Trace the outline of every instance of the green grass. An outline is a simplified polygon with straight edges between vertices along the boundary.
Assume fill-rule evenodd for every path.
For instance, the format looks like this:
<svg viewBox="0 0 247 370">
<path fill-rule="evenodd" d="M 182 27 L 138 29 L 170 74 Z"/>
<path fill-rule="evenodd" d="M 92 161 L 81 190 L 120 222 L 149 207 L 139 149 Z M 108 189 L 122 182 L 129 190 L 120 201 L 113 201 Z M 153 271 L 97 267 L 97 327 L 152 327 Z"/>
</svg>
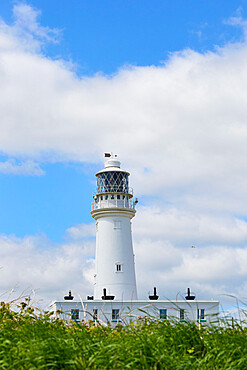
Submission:
<svg viewBox="0 0 247 370">
<path fill-rule="evenodd" d="M 90 325 L 85 325 L 81 323 L 67 323 L 58 319 L 52 319 L 48 312 L 38 314 L 28 306 L 28 301 L 20 304 L 18 312 L 12 311 L 7 304 L 1 303 L 0 310 L 0 369 L 7 369 L 105 369 L 223 369 L 247 369 L 247 328 L 238 325 L 206 326 L 199 329 L 198 324 L 189 322 L 184 323 L 152 320 L 145 320 L 126 326 L 119 326 L 115 328 Z"/>
</svg>

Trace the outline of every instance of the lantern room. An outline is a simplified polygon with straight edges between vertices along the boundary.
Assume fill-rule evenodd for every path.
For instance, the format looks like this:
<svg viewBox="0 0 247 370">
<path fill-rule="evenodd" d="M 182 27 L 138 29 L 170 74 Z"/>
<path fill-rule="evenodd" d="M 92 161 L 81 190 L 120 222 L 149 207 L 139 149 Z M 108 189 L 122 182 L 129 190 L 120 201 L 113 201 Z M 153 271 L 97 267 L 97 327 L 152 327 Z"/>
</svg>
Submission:
<svg viewBox="0 0 247 370">
<path fill-rule="evenodd" d="M 129 172 L 126 171 L 120 168 L 121 163 L 117 159 L 115 154 L 114 158 L 112 154 L 111 154 L 109 159 L 106 160 L 104 169 L 96 173 L 97 183 L 97 187 L 96 191 L 93 196 L 94 202 L 92 205 L 92 211 L 96 209 L 110 207 L 117 207 L 130 208 L 134 209 L 137 202 L 137 200 L 134 202 L 130 199 L 133 198 L 133 189 L 129 187 Z"/>
<path fill-rule="evenodd" d="M 128 179 L 129 173 L 125 171 L 120 168 L 120 161 L 113 159 L 108 159 L 105 163 L 105 168 L 97 173 L 96 172 L 97 182 L 97 194 L 114 193 L 119 193 L 128 194 L 132 197 L 131 193 L 133 192 L 129 188 Z"/>
</svg>

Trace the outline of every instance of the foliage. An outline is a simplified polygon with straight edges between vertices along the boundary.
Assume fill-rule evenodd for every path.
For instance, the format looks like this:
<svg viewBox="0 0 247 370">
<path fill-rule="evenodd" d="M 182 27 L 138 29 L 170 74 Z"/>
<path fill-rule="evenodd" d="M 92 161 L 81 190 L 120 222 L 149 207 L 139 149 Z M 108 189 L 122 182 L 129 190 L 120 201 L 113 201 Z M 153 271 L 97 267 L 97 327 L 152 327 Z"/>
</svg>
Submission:
<svg viewBox="0 0 247 370">
<path fill-rule="evenodd" d="M 133 324 L 124 326 L 118 325 L 114 328 L 107 326 L 96 325 L 92 322 L 86 325 L 82 323 L 68 323 L 59 319 L 52 318 L 52 313 L 46 312 L 39 313 L 29 306 L 29 300 L 20 303 L 18 312 L 11 310 L 8 304 L 2 302 L 0 306 L 0 369 L 7 369 L 13 368 L 22 369 L 35 369 L 40 368 L 49 369 L 86 369 L 90 368 L 101 369 L 120 369 L 124 368 L 137 369 L 245 369 L 247 362 L 247 329 L 237 324 L 199 327 L 197 323 L 187 322 L 182 323 L 144 319 Z"/>
</svg>

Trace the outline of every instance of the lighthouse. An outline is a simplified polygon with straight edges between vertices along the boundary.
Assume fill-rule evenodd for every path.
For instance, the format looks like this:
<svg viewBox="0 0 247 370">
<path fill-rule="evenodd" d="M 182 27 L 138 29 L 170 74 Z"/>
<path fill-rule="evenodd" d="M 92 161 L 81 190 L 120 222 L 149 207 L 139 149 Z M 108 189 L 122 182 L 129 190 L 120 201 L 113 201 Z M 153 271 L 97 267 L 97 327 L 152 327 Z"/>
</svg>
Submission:
<svg viewBox="0 0 247 370">
<path fill-rule="evenodd" d="M 136 213 L 135 207 L 138 200 L 133 201 L 133 191 L 129 185 L 130 173 L 122 168 L 117 156 L 105 152 L 105 159 L 104 168 L 96 173 L 96 190 L 93 194 L 93 200 L 91 214 L 95 221 L 96 229 L 95 273 L 94 278 L 93 295 L 89 295 L 83 301 L 80 294 L 70 292 L 64 296 L 64 300 L 52 302 L 50 306 L 55 315 L 65 320 L 82 321 L 86 324 L 93 321 L 102 325 L 113 325 L 129 323 L 138 320 L 142 317 L 150 317 L 161 320 L 177 320 L 182 322 L 186 320 L 190 320 L 200 323 L 214 323 L 219 311 L 219 302 L 215 300 L 198 300 L 190 289 L 178 299 L 179 293 L 175 292 L 176 300 L 167 299 L 164 287 L 147 287 L 146 294 L 138 299 L 137 294 L 134 257 L 132 240 L 131 221 Z M 91 289 L 88 293 L 92 293 Z"/>
<path fill-rule="evenodd" d="M 97 189 L 93 196 L 94 200 L 91 213 L 96 222 L 96 245 L 95 264 L 94 287 L 94 299 L 113 300 L 119 300 L 123 301 L 130 300 L 137 300 L 137 295 L 135 271 L 131 226 L 131 221 L 136 212 L 135 207 L 137 200 L 133 202 L 133 191 L 129 186 L 129 172 L 121 169 L 119 160 L 116 155 L 105 153 L 106 159 L 104 169 L 96 173 L 97 183 Z"/>
</svg>

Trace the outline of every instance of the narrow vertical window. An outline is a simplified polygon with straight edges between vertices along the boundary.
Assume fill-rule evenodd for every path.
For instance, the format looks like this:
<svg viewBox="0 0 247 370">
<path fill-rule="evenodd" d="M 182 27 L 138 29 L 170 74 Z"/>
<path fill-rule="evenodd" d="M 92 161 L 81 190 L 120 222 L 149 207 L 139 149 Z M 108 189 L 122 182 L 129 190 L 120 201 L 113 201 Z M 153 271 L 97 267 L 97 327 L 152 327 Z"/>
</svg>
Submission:
<svg viewBox="0 0 247 370">
<path fill-rule="evenodd" d="M 119 309 L 112 309 L 112 320 L 117 321 L 115 320 L 119 320 Z"/>
<path fill-rule="evenodd" d="M 120 195 L 117 195 L 117 199 L 120 200 Z"/>
<path fill-rule="evenodd" d="M 160 319 L 162 320 L 166 320 L 167 318 L 167 309 L 160 309 Z"/>
<path fill-rule="evenodd" d="M 184 320 L 185 318 L 185 310 L 184 309 L 180 309 L 180 314 L 179 312 L 180 316 L 180 320 Z"/>
<path fill-rule="evenodd" d="M 118 272 L 122 272 L 123 271 L 122 264 L 117 263 L 115 266 L 115 271 Z"/>
<path fill-rule="evenodd" d="M 197 312 L 197 319 L 200 320 L 205 320 L 205 309 L 198 309 Z"/>
</svg>

